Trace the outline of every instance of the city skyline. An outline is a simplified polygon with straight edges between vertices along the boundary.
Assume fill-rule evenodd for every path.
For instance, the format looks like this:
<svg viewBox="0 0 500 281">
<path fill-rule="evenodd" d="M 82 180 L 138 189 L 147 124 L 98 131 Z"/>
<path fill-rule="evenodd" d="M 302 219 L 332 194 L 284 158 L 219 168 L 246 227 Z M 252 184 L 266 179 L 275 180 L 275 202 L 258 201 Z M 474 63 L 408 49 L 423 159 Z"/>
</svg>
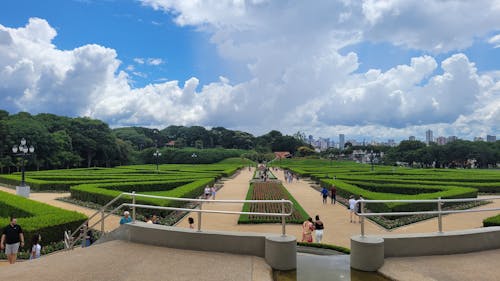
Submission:
<svg viewBox="0 0 500 281">
<path fill-rule="evenodd" d="M 198 1 L 194 2 L 157 0 L 124 1 L 60 0 L 48 1 L 21 0 L 4 2 L 0 14 L 0 108 L 10 112 L 51 113 L 73 117 L 86 116 L 103 120 L 113 127 L 140 126 L 155 128 L 176 125 L 215 127 L 220 126 L 261 135 L 275 129 L 290 135 L 300 131 L 315 135 L 337 136 L 340 132 L 355 139 L 400 140 L 432 130 L 435 136 L 453 136 L 464 139 L 500 134 L 500 3 L 495 0 L 476 2 L 458 1 L 390 1 L 316 1 L 312 3 L 293 1 L 286 2 L 261 0 L 257 1 Z M 463 21 L 463 13 L 468 15 L 468 21 Z"/>
</svg>

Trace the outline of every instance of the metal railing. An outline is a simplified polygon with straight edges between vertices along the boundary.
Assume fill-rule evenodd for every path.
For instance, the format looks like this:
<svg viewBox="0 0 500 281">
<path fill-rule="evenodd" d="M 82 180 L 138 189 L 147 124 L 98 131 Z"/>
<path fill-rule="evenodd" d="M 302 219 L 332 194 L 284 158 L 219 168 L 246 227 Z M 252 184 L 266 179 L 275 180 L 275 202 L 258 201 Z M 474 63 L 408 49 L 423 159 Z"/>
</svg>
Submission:
<svg viewBox="0 0 500 281">
<path fill-rule="evenodd" d="M 417 200 L 357 200 L 355 204 L 355 213 L 360 216 L 361 228 L 361 236 L 365 237 L 365 217 L 378 216 L 396 216 L 419 215 L 438 215 L 438 232 L 443 234 L 443 229 L 442 216 L 446 214 L 467 213 L 477 212 L 498 211 L 500 210 L 500 208 L 480 208 L 476 209 L 454 210 L 442 210 L 442 205 L 445 203 L 460 203 L 469 202 L 488 201 L 500 199 L 500 196 L 493 196 L 485 198 L 472 198 L 450 199 L 441 199 L 441 196 L 437 199 Z M 365 207 L 367 203 L 437 203 L 437 211 L 419 211 L 397 212 L 365 213 Z M 358 204 L 360 204 L 362 208 L 358 209 Z M 359 209 L 362 212 L 358 212 Z"/>
<path fill-rule="evenodd" d="M 64 244 L 67 249 L 72 249 L 80 240 L 84 240 L 87 234 L 87 230 L 100 224 L 101 235 L 105 234 L 104 221 L 106 218 L 115 213 L 122 208 L 127 207 L 132 210 L 132 223 L 136 222 L 136 208 L 163 210 L 191 212 L 198 212 L 198 217 L 197 231 L 201 231 L 202 221 L 202 213 L 229 214 L 264 216 L 268 216 L 281 217 L 282 235 L 286 236 L 286 217 L 291 216 L 293 211 L 293 202 L 285 199 L 277 200 L 221 200 L 199 199 L 185 198 L 167 197 L 133 193 L 122 193 L 113 199 L 91 216 L 73 232 L 67 231 L 64 234 Z M 228 211 L 220 210 L 209 210 L 203 209 L 203 203 L 272 203 L 281 205 L 281 213 L 251 212 Z M 191 202 L 198 203 L 198 209 L 171 207 L 167 207 L 152 205 L 136 204 L 136 197 L 159 199 L 186 202 Z M 106 211 L 111 205 L 124 196 L 130 196 L 132 203 L 123 203 L 107 213 Z M 100 219 L 91 225 L 89 225 L 91 219 L 101 214 Z M 289 212 L 286 212 L 286 205 L 289 205 Z"/>
</svg>

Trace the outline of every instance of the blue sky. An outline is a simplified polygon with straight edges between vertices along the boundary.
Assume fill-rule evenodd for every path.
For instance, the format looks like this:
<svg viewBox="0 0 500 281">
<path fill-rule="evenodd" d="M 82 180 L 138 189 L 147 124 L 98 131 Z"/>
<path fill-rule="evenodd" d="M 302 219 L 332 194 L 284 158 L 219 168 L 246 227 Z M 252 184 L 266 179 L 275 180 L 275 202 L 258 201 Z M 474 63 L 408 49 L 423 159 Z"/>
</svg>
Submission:
<svg viewBox="0 0 500 281">
<path fill-rule="evenodd" d="M 223 61 L 219 60 L 214 47 L 203 33 L 197 32 L 195 27 L 180 27 L 174 24 L 170 15 L 144 6 L 139 2 L 132 0 L 109 1 L 103 0 L 53 0 L 47 1 L 18 0 L 3 2 L 0 11 L 0 24 L 11 27 L 23 27 L 30 17 L 37 17 L 45 19 L 57 30 L 58 35 L 53 42 L 58 48 L 68 50 L 87 44 L 96 44 L 115 49 L 118 54 L 118 58 L 123 62 L 122 69 L 130 65 L 135 65 L 135 71 L 147 75 L 146 77 L 134 75 L 134 86 L 142 87 L 146 84 L 162 81 L 158 79 L 179 80 L 184 81 L 194 76 L 199 78 L 201 83 L 207 83 L 218 79 L 219 75 L 225 74 Z M 141 65 L 134 62 L 134 58 L 160 58 L 165 62 L 158 66 Z"/>
<path fill-rule="evenodd" d="M 417 0 L 399 1 L 290 1 L 250 0 L 246 1 L 224 0 L 189 1 L 171 0 L 113 0 L 37 1 L 3 1 L 0 15 L 0 103 L 9 112 L 27 111 L 32 113 L 47 112 L 71 116 L 88 116 L 104 120 L 114 127 L 135 125 L 161 128 L 172 124 L 181 125 L 223 126 L 259 134 L 275 129 L 291 134 L 300 131 L 322 137 L 332 137 L 342 133 L 354 139 L 403 139 L 410 135 L 423 136 L 427 129 L 435 130 L 434 136 L 456 135 L 467 139 L 488 134 L 499 134 L 500 112 L 500 0 L 487 0 L 478 2 Z"/>
</svg>

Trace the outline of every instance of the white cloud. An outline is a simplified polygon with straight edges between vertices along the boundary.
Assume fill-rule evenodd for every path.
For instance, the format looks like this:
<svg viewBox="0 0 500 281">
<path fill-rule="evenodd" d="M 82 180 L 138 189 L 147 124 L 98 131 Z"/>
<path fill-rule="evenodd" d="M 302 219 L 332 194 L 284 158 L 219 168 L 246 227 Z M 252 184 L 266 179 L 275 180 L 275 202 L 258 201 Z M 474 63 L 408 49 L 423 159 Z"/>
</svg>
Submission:
<svg viewBox="0 0 500 281">
<path fill-rule="evenodd" d="M 138 64 L 144 64 L 146 60 L 143 58 L 135 58 L 132 60 Z"/>
<path fill-rule="evenodd" d="M 398 35 L 398 27 L 387 26 L 399 15 L 407 15 L 408 10 L 397 1 L 388 1 L 384 7 L 378 7 L 374 1 L 317 2 L 323 6 L 319 7 L 303 2 L 289 4 L 279 1 L 224 1 L 204 2 L 147 0 L 144 4 L 176 14 L 176 23 L 183 25 L 194 25 L 209 33 L 221 56 L 237 67 L 247 68 L 250 79 L 240 84 L 231 83 L 229 78 L 220 77 L 219 81 L 203 85 L 194 77 L 184 82 L 163 80 L 142 88 L 132 88 L 130 75 L 118 70 L 120 63 L 115 50 L 96 45 L 87 45 L 71 50 L 60 50 L 51 43 L 57 33 L 45 20 L 31 19 L 27 26 L 15 29 L 0 26 L 0 101 L 3 107 L 12 111 L 23 110 L 71 115 L 86 115 L 103 119 L 114 125 L 149 125 L 161 127 L 169 124 L 223 126 L 260 133 L 275 129 L 290 133 L 300 130 L 323 136 L 334 136 L 341 132 L 351 136 L 370 135 L 375 137 L 394 138 L 422 134 L 427 129 L 468 137 L 482 134 L 499 132 L 500 116 L 500 76 L 496 72 L 480 73 L 466 55 L 458 53 L 439 61 L 429 55 L 412 58 L 407 64 L 397 65 L 387 70 L 372 69 L 362 73 L 358 72 L 359 58 L 355 52 L 344 54 L 339 51 L 344 47 L 367 40 L 388 40 L 395 44 L 432 50 L 440 43 L 442 50 L 464 46 L 475 36 L 465 36 L 457 42 L 428 41 L 429 37 L 421 36 L 425 27 L 413 27 L 404 38 Z M 165 62 L 161 58 L 134 58 L 136 64 L 159 66 Z M 135 75 L 135 67 L 130 65 L 125 69 Z M 486 28 L 480 28 L 477 34 L 487 32 Z"/>
<path fill-rule="evenodd" d="M 164 60 L 160 58 L 135 58 L 132 60 L 138 64 L 144 65 L 142 64 L 144 64 L 152 66 L 157 66 L 163 64 L 164 64 Z"/>
<path fill-rule="evenodd" d="M 496 48 L 500 48 L 500 34 L 498 34 L 494 36 L 489 39 L 488 42 L 489 43 L 496 46 L 493 47 Z"/>
</svg>

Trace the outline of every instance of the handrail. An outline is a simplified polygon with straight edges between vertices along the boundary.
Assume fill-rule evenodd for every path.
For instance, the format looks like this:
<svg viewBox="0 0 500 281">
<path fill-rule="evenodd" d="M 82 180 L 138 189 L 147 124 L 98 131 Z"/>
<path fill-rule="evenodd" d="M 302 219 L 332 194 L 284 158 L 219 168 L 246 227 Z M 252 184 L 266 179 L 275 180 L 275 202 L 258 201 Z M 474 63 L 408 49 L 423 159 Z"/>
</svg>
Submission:
<svg viewBox="0 0 500 281">
<path fill-rule="evenodd" d="M 67 234 L 70 232 L 65 232 L 64 237 L 64 241 L 66 248 L 73 248 L 80 239 L 85 237 L 88 228 L 92 228 L 100 223 L 101 225 L 101 233 L 104 233 L 104 220 L 119 210 L 124 207 L 132 208 L 132 219 L 134 224 L 136 220 L 136 208 L 141 208 L 163 210 L 169 210 L 190 212 L 194 212 L 198 213 L 198 231 L 201 231 L 201 214 L 204 213 L 227 214 L 241 214 L 261 216 L 270 216 L 281 217 L 282 231 L 282 235 L 285 236 L 286 232 L 285 226 L 286 224 L 285 217 L 293 215 L 293 202 L 285 199 L 277 200 L 214 200 L 204 199 L 184 198 L 168 197 L 142 194 L 138 194 L 134 192 L 130 193 L 125 192 L 120 194 L 113 199 L 97 211 L 91 216 L 71 234 Z M 201 208 L 204 202 L 217 203 L 279 203 L 282 207 L 280 213 L 245 212 L 232 211 L 206 210 Z M 151 198 L 187 202 L 195 202 L 199 203 L 199 209 L 157 206 L 153 205 L 135 204 L 136 198 L 137 197 Z M 108 207 L 123 196 L 132 196 L 132 203 L 123 203 L 107 213 L 104 213 Z M 101 218 L 96 222 L 91 225 L 89 225 L 90 220 L 99 214 L 101 214 Z M 285 204 L 289 205 L 289 212 L 286 212 Z M 77 237 L 73 238 L 77 233 L 79 234 Z M 83 228 L 83 234 L 81 231 Z"/>
<path fill-rule="evenodd" d="M 484 208 L 461 210 L 442 210 L 442 204 L 447 203 L 488 201 L 500 199 L 500 196 L 493 196 L 485 198 L 472 198 L 450 199 L 441 199 L 441 196 L 437 199 L 409 200 L 356 200 L 355 205 L 355 214 L 360 216 L 361 228 L 361 236 L 365 237 L 365 227 L 364 218 L 374 216 L 395 216 L 418 215 L 438 215 L 438 232 L 443 234 L 442 225 L 442 215 L 446 214 L 467 213 L 480 212 L 495 211 L 499 211 L 500 207 L 496 208 Z M 387 212 L 375 213 L 373 212 L 369 213 L 365 212 L 365 205 L 368 203 L 437 203 L 437 211 L 419 211 L 397 212 Z M 362 208 L 358 208 L 359 203 Z M 361 212 L 357 211 L 360 209 Z"/>
</svg>

